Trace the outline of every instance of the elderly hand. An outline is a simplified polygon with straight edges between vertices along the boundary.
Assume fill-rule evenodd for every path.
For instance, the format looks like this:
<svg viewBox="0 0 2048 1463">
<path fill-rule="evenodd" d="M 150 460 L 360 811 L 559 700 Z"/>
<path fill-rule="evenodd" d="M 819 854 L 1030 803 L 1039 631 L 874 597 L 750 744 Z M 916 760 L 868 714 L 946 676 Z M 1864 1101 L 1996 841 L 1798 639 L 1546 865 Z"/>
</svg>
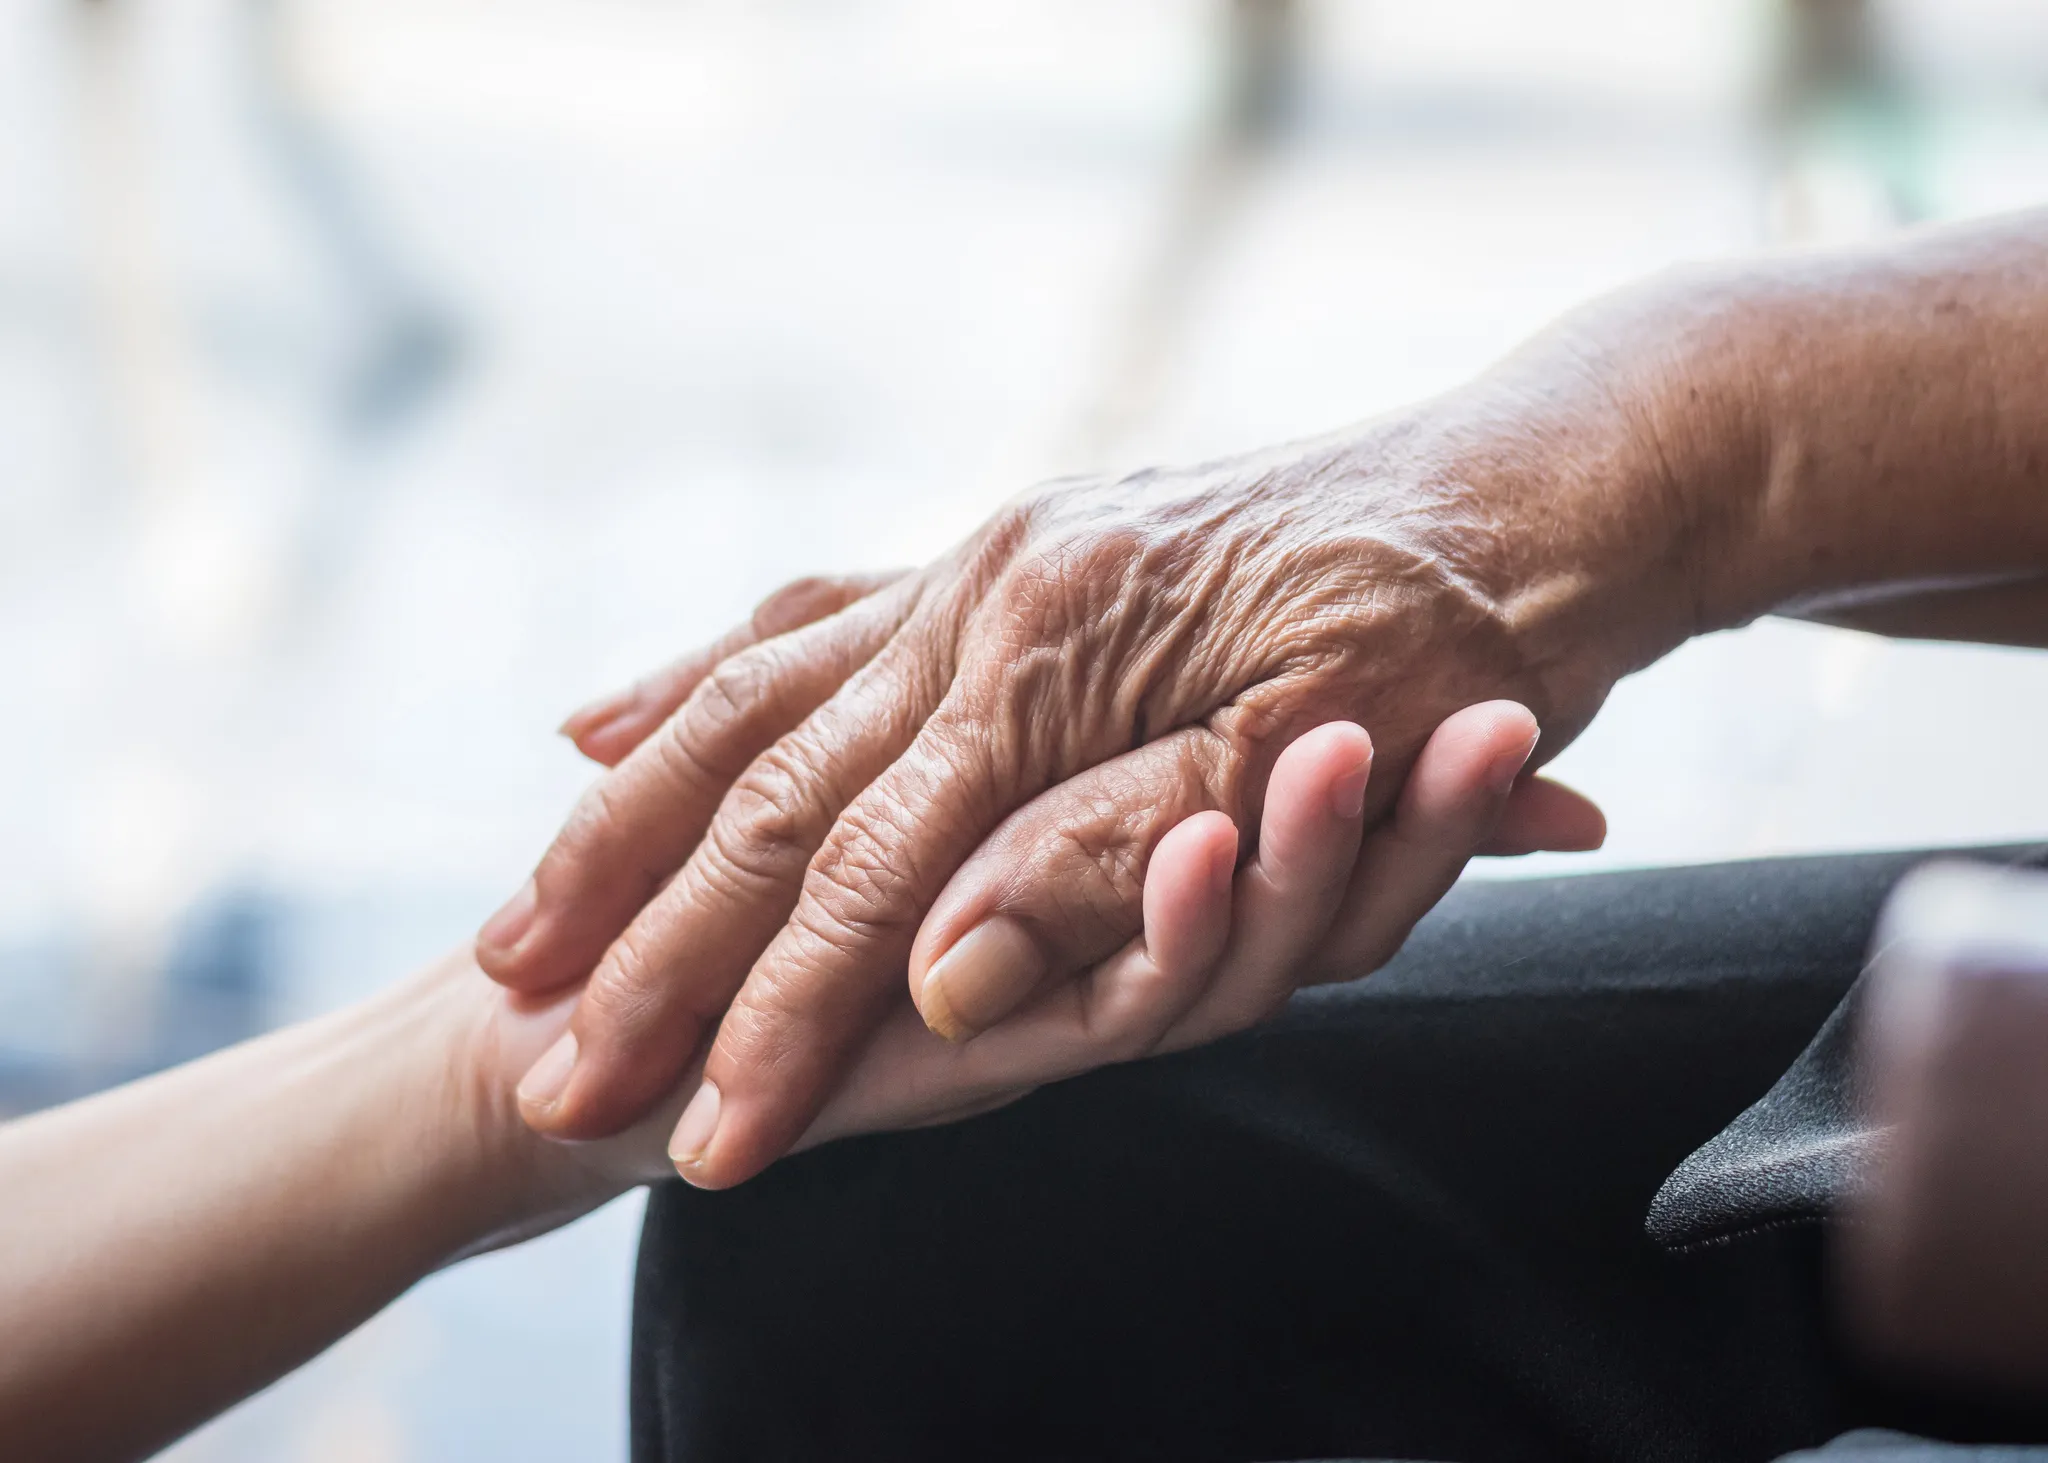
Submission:
<svg viewBox="0 0 2048 1463">
<path fill-rule="evenodd" d="M 1507 853 L 1537 844 L 1598 842 L 1600 815 L 1576 796 L 1536 781 L 1512 782 L 1536 728 L 1525 708 L 1494 702 L 1453 716 L 1424 749 L 1390 825 L 1361 840 L 1363 790 L 1372 748 L 1361 727 L 1340 722 L 1312 730 L 1281 753 L 1265 798 L 1257 855 L 1237 869 L 1238 831 L 1221 812 L 1201 812 L 1164 833 L 1152 854 L 1141 889 L 1143 931 L 1107 962 L 1047 989 L 974 1041 L 957 1044 L 933 1033 L 906 1000 L 894 1005 L 795 1149 L 849 1134 L 953 1120 L 989 1109 L 1043 1084 L 1106 1064 L 1198 1044 L 1240 1030 L 1285 1001 L 1305 965 L 1340 957 L 1348 970 L 1368 970 L 1397 949 L 1409 926 L 1441 896 L 1476 845 Z M 547 1164 L 596 1186 L 583 1202 L 669 1172 L 660 1144 L 676 1128 L 669 1156 L 691 1177 L 722 1106 L 691 1073 L 655 1112 L 620 1136 L 597 1143 L 541 1146 Z M 507 992 L 494 1024 L 497 1053 L 484 1064 L 499 1092 L 563 1029 L 573 1001 L 562 996 L 544 1004 Z M 956 911 L 981 873 L 971 863 L 941 902 Z M 979 856 L 999 875 L 1013 872 L 999 843 Z"/>
<path fill-rule="evenodd" d="M 716 1024 L 704 1071 L 721 1115 L 692 1177 L 729 1184 L 761 1168 L 800 1136 L 889 1006 L 925 919 L 960 866 L 998 829 L 1008 867 L 1051 875 L 959 898 L 917 951 L 926 1017 L 963 1035 L 1055 975 L 1111 956 L 1140 926 L 1139 874 L 1164 830 L 1205 809 L 1251 823 L 1280 752 L 1312 725 L 1347 717 L 1371 727 L 1381 763 L 1363 815 L 1379 823 L 1431 732 L 1461 707 L 1507 695 L 1535 709 L 1550 755 L 1589 720 L 1615 678 L 1690 634 L 1696 614 L 1670 443 L 1614 405 L 1628 396 L 1569 334 L 1517 358 L 1465 392 L 1347 435 L 1189 471 L 1055 485 L 1022 499 L 940 563 L 863 595 L 859 586 L 793 590 L 823 617 L 686 669 L 667 688 L 685 694 L 673 715 L 592 789 L 523 890 L 479 935 L 481 963 L 507 986 L 540 992 L 592 974 L 570 1035 L 526 1081 L 527 1118 L 553 1136 L 594 1137 L 632 1121 L 667 1088 Z M 968 925 L 995 932 L 943 951 Z"/>
<path fill-rule="evenodd" d="M 528 1129 L 513 1098 L 513 1082 L 567 1025 L 573 994 L 542 1004 L 490 984 L 462 950 L 368 1000 L 133 1083 L 0 1126 L 0 1187 L 26 1199 L 0 1211 L 0 1430 L 13 1457 L 142 1457 L 314 1354 L 442 1264 L 555 1227 L 635 1184 L 670 1172 L 664 1149 L 681 1098 L 714 1090 L 687 1082 L 667 1111 L 610 1140 L 582 1145 L 547 1142 Z M 1357 853 L 1364 732 L 1345 725 L 1316 729 L 1282 753 L 1267 800 L 1259 856 L 1231 888 L 1237 833 L 1224 815 L 1206 811 L 1167 832 L 1154 852 L 1144 889 L 1143 938 L 1115 960 L 1023 1010 L 983 1040 L 959 1047 L 930 1032 L 901 998 L 802 1141 L 946 1119 L 991 1106 L 1048 1079 L 1200 1035 L 1279 988 L 1271 983 L 1325 927 Z M 1427 751 L 1415 781 L 1435 778 Z"/>
<path fill-rule="evenodd" d="M 1092 970 L 1038 983 L 1023 1002 L 1015 989 L 1005 993 L 1004 1016 L 969 1042 L 940 1041 L 907 1003 L 899 1003 L 799 1148 L 888 1108 L 877 1089 L 904 1089 L 906 1073 L 930 1067 L 957 1115 L 984 1109 L 1040 1084 L 1114 1062 L 1194 1046 L 1244 1029 L 1278 1008 L 1310 972 L 1364 975 L 1393 955 L 1415 922 L 1439 900 L 1475 851 L 1501 854 L 1598 846 L 1605 821 L 1583 797 L 1541 779 L 1514 779 L 1536 732 L 1526 708 L 1498 701 L 1451 716 L 1427 742 L 1389 820 L 1361 838 L 1371 740 L 1355 724 L 1333 723 L 1309 732 L 1281 753 L 1266 791 L 1255 855 L 1237 869 L 1238 831 L 1218 811 L 1199 812 L 1160 837 L 1142 879 L 1142 934 Z M 983 900 L 998 896 L 1021 871 L 1000 836 L 962 867 L 919 936 L 919 946 L 942 946 Z M 670 1151 L 684 1177 L 707 1184 L 702 1089 L 699 1130 L 681 1126 Z M 1037 811 L 1027 806 L 1007 826 L 1028 829 Z"/>
</svg>

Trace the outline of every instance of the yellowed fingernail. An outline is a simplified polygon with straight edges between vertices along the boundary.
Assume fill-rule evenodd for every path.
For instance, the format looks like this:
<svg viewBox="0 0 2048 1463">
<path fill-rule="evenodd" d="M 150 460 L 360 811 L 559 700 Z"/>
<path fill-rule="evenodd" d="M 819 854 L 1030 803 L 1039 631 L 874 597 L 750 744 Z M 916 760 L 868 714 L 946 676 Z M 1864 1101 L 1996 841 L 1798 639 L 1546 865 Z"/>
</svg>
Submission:
<svg viewBox="0 0 2048 1463">
<path fill-rule="evenodd" d="M 721 1094 L 715 1084 L 705 1080 L 685 1108 L 674 1131 L 668 1152 L 672 1162 L 680 1171 L 698 1162 L 716 1133 L 721 1110 Z"/>
<path fill-rule="evenodd" d="M 574 1032 L 565 1032 L 530 1068 L 518 1086 L 517 1095 L 523 1107 L 545 1112 L 558 1102 L 567 1086 L 578 1056 L 578 1044 Z"/>
<path fill-rule="evenodd" d="M 965 1042 L 1000 1020 L 1028 996 L 1043 977 L 1048 964 L 1041 948 L 1019 922 L 999 915 L 974 927 L 932 965 L 920 986 L 918 1006 L 928 1028 L 951 1042 Z"/>
</svg>

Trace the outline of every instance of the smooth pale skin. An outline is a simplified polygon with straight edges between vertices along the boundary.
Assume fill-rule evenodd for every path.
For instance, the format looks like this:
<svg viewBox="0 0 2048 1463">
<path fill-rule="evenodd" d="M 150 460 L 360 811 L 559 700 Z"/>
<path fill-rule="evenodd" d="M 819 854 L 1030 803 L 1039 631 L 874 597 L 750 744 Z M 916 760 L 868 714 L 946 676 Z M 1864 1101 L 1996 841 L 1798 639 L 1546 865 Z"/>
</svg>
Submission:
<svg viewBox="0 0 2048 1463">
<path fill-rule="evenodd" d="M 538 1005 L 493 985 L 461 951 L 368 1002 L 101 1095 L 0 1126 L 0 1453 L 47 1462 L 141 1458 L 313 1355 L 441 1265 L 553 1229 L 639 1183 L 673 1173 L 663 1145 L 691 1088 L 686 1083 L 626 1134 L 583 1146 L 543 1141 L 519 1117 L 513 1084 L 567 1024 L 574 991 Z M 1222 813 L 1200 813 L 1160 839 L 1143 883 L 1144 933 L 1114 959 L 1027 1006 L 982 1040 L 959 1046 L 930 1033 L 907 999 L 868 1038 L 839 1091 L 798 1143 L 946 1120 L 990 1108 L 1057 1077 L 1230 1030 L 1292 989 L 1291 968 L 1332 925 L 1359 857 L 1371 743 L 1359 726 L 1337 723 L 1309 731 L 1278 760 L 1264 807 L 1259 853 L 1238 869 L 1238 830 Z M 1380 897 L 1381 919 L 1412 922 L 1436 898 L 1436 880 L 1495 839 L 1581 838 L 1599 814 L 1568 795 L 1506 790 L 1535 733 L 1526 708 L 1494 702 L 1452 716 L 1425 751 L 1395 819 L 1415 873 Z M 1365 857 L 1391 855 L 1391 832 L 1364 840 Z"/>
<path fill-rule="evenodd" d="M 1508 697 L 1534 710 L 1546 761 L 1591 720 L 1615 680 L 1696 635 L 1780 611 L 1895 634 L 2044 644 L 2048 625 L 2048 215 L 2037 211 L 1850 250 L 1787 254 L 1672 272 L 1583 307 L 1462 389 L 1324 438 L 1195 468 L 1052 484 L 1016 500 L 967 543 L 929 568 L 877 582 L 804 581 L 715 648 L 573 718 L 567 730 L 611 770 L 580 804 L 528 883 L 478 936 L 483 968 L 509 987 L 537 994 L 588 979 L 567 1040 L 525 1082 L 524 1113 L 543 1133 L 592 1138 L 637 1119 L 703 1050 L 712 1095 L 680 1151 L 686 1178 L 716 1188 L 755 1174 L 804 1132 L 874 1028 L 911 993 L 935 1028 L 967 1038 L 1025 999 L 1112 955 L 1141 927 L 1141 870 L 1166 829 L 1209 809 L 1252 827 L 1268 768 L 1302 731 L 1337 718 L 1370 728 L 1380 760 L 1366 819 L 1381 827 L 1431 730 L 1459 706 Z M 1384 946 L 1375 936 L 1310 952 L 1305 976 L 1363 972 Z"/>
</svg>

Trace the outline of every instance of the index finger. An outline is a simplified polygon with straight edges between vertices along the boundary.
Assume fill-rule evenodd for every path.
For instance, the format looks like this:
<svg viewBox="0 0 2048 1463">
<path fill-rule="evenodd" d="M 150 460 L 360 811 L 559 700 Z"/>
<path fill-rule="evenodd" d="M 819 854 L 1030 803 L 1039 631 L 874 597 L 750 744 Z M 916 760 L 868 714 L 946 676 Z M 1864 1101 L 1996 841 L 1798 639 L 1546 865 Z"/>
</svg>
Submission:
<svg viewBox="0 0 2048 1463">
<path fill-rule="evenodd" d="M 902 578 L 909 571 L 898 569 L 881 573 L 807 577 L 783 586 L 760 603 L 747 621 L 709 645 L 690 652 L 623 689 L 585 705 L 566 719 L 560 729 L 585 756 L 608 767 L 616 765 L 681 707 L 693 691 L 720 663 L 760 642 L 817 623 Z"/>
<path fill-rule="evenodd" d="M 1004 798 L 983 750 L 962 743 L 960 728 L 934 715 L 899 759 L 845 808 L 807 869 L 793 913 L 754 965 L 722 1020 L 705 1067 L 703 1085 L 678 1127 L 673 1155 L 683 1176 L 702 1187 L 725 1187 L 749 1178 L 784 1153 L 806 1128 L 904 986 L 911 946 L 920 922 L 950 873 L 1009 807 L 984 801 Z"/>
<path fill-rule="evenodd" d="M 522 889 L 478 934 L 478 963 L 499 983 L 529 991 L 546 990 L 587 975 L 611 942 L 689 858 L 734 779 L 763 751 L 823 703 L 892 636 L 916 596 L 913 580 L 803 629 L 760 644 L 721 663 L 703 680 L 662 732 L 648 739 L 587 792 Z"/>
</svg>

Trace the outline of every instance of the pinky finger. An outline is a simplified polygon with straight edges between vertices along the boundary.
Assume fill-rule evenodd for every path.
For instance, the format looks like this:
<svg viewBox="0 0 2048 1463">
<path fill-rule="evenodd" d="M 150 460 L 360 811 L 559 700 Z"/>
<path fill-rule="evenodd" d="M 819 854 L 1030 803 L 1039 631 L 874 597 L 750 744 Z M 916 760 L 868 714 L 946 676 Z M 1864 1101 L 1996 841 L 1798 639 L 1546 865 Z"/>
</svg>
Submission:
<svg viewBox="0 0 2048 1463">
<path fill-rule="evenodd" d="M 908 1003 L 886 1023 L 799 1147 L 857 1131 L 950 1121 L 999 1106 L 1038 1086 L 1147 1053 L 1177 1014 L 1199 998 L 1229 939 L 1237 832 L 1228 816 L 1210 810 L 1185 819 L 1161 837 L 1148 862 L 1143 893 L 1145 932 L 1084 976 L 1062 979 L 967 1043 L 954 1044 L 932 1032 Z"/>
<path fill-rule="evenodd" d="M 1144 950 L 1147 961 L 1170 973 L 1185 974 L 1205 970 L 1221 953 L 1230 933 L 1229 888 L 1238 850 L 1238 836 L 1232 820 L 1222 812 L 1208 811 L 1189 817 L 1162 836 L 1148 864 L 1143 891 Z"/>
<path fill-rule="evenodd" d="M 1442 723 L 1421 752 L 1398 799 L 1393 818 L 1365 839 L 1343 908 L 1304 976 L 1304 983 L 1354 979 L 1380 968 L 1399 948 L 1416 922 L 1449 890 L 1471 857 L 1494 837 L 1503 812 L 1518 788 L 1533 784 L 1517 779 L 1535 747 L 1539 731 L 1532 713 L 1515 702 L 1498 701 L 1465 708 Z"/>
<path fill-rule="evenodd" d="M 1546 777 L 1526 776 L 1517 781 L 1489 837 L 1476 850 L 1482 856 L 1506 857 L 1538 852 L 1587 852 L 1603 846 L 1607 831 L 1606 817 L 1599 807 L 1581 793 Z"/>
<path fill-rule="evenodd" d="M 1258 855 L 1237 878 L 1230 943 L 1199 1002 L 1183 1010 L 1162 1041 L 1169 1049 L 1190 1046 L 1252 1025 L 1275 1009 L 1294 988 L 1302 959 L 1320 942 L 1343 902 L 1361 846 L 1364 792 L 1371 768 L 1372 748 L 1369 736 L 1356 724 L 1340 722 L 1313 729 L 1288 747 L 1276 763 L 1265 796 Z"/>
<path fill-rule="evenodd" d="M 709 646 L 691 652 L 617 692 L 587 704 L 569 716 L 559 729 L 586 757 L 607 767 L 616 765 L 681 707 L 698 685 L 721 662 L 759 642 L 814 624 L 904 577 L 906 570 L 885 573 L 799 579 L 773 593 L 757 607 L 750 619 Z"/>
</svg>

